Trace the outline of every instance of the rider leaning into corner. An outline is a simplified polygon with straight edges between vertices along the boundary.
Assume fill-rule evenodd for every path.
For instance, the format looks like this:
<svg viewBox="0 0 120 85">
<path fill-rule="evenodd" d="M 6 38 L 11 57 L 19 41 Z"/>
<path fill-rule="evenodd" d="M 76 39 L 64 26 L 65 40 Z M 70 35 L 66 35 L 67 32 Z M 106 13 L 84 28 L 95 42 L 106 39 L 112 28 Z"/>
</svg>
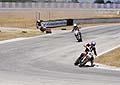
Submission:
<svg viewBox="0 0 120 85">
<path fill-rule="evenodd" d="M 74 32 L 74 34 L 76 38 L 78 41 L 78 42 L 82 42 L 82 35 L 80 29 L 82 27 L 78 27 L 76 23 L 74 23 L 73 26 L 73 28 L 71 32 Z"/>
<path fill-rule="evenodd" d="M 88 54 L 90 53 L 88 52 L 93 52 L 96 57 L 97 55 L 96 49 L 95 45 L 96 47 L 96 43 L 97 42 L 93 41 L 89 43 L 88 42 L 85 46 L 84 44 L 85 49 L 84 53 L 82 53 L 78 59 L 79 60 L 80 60 L 84 57 L 88 56 L 89 57 L 90 56 L 90 60 L 91 66 L 92 66 L 96 65 L 94 63 L 94 56 L 92 54 L 92 56 Z"/>
<path fill-rule="evenodd" d="M 84 45 L 85 49 L 85 55 L 89 54 L 87 53 L 89 52 L 93 52 L 96 57 L 97 55 L 96 49 L 95 45 L 96 47 L 96 43 L 97 42 L 93 41 L 90 43 L 86 43 L 88 44 Z M 90 58 L 91 66 L 94 66 L 93 62 L 94 64 L 94 56 L 93 56 Z"/>
</svg>

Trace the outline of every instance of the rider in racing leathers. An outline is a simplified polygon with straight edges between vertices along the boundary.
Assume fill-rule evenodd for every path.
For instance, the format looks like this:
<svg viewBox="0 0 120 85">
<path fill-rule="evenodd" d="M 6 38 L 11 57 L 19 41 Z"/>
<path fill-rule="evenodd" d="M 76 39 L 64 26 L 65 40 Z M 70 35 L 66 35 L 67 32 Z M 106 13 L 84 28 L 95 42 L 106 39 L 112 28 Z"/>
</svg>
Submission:
<svg viewBox="0 0 120 85">
<path fill-rule="evenodd" d="M 76 38 L 77 38 L 78 42 L 82 42 L 82 35 L 80 31 L 80 28 L 82 27 L 78 27 L 76 23 L 75 22 L 73 26 L 72 33 L 73 31 Z M 78 39 L 79 36 L 80 39 Z"/>
<path fill-rule="evenodd" d="M 40 29 L 41 25 L 41 21 L 39 19 L 38 21 L 37 19 L 36 24 L 37 29 Z"/>
<path fill-rule="evenodd" d="M 86 55 L 85 53 L 86 56 L 88 53 L 89 52 L 93 52 L 96 57 L 97 55 L 96 49 L 95 45 L 96 47 L 96 42 L 94 41 L 90 42 L 92 43 L 87 43 L 85 46 L 86 49 L 85 50 Z M 95 65 L 93 64 L 94 60 L 94 56 L 93 55 L 90 59 L 91 65 L 91 66 Z"/>
<path fill-rule="evenodd" d="M 72 31 L 73 32 L 76 30 L 80 31 L 79 30 L 79 28 L 76 23 L 74 23 Z"/>
<path fill-rule="evenodd" d="M 84 45 L 85 49 L 85 52 L 81 54 L 79 58 L 77 59 L 80 60 L 84 57 L 88 55 L 88 52 L 94 52 L 94 55 L 97 56 L 96 47 L 95 48 L 96 42 L 92 41 L 91 43 L 86 43 L 88 44 Z M 94 56 L 91 56 L 90 60 L 91 64 L 91 66 L 94 66 L 93 62 L 94 64 Z M 80 64 L 78 63 L 74 64 L 76 65 Z"/>
</svg>

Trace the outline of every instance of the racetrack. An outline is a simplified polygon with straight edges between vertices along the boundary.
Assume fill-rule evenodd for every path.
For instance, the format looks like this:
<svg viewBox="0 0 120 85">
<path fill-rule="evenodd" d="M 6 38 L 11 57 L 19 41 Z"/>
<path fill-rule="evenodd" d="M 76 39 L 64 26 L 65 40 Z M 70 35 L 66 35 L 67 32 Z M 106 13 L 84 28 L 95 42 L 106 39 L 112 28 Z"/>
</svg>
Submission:
<svg viewBox="0 0 120 85">
<path fill-rule="evenodd" d="M 68 85 L 66 84 L 73 85 L 119 85 L 120 83 L 120 71 L 109 70 L 107 69 L 102 69 L 95 67 L 86 67 L 82 68 L 76 67 L 73 64 L 76 59 L 83 50 L 83 46 L 86 42 L 93 41 L 93 40 L 97 42 L 97 51 L 99 55 L 103 52 L 113 48 L 120 45 L 120 25 L 110 25 L 108 26 L 92 27 L 92 29 L 84 29 L 80 31 L 82 31 L 83 41 L 82 43 L 78 43 L 75 38 L 73 34 L 74 33 L 68 32 L 60 33 L 51 35 L 47 35 L 34 38 L 26 39 L 24 40 L 0 44 L 0 85 Z"/>
</svg>

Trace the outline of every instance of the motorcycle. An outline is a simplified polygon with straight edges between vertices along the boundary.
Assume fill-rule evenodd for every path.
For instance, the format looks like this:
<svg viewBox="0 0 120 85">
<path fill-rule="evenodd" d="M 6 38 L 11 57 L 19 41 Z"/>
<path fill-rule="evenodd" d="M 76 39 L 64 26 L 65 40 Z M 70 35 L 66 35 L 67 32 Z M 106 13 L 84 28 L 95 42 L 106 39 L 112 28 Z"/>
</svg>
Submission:
<svg viewBox="0 0 120 85">
<path fill-rule="evenodd" d="M 80 31 L 79 30 L 75 30 L 74 33 L 75 36 L 78 41 L 78 42 L 82 42 L 82 36 Z"/>
<path fill-rule="evenodd" d="M 93 56 L 92 52 L 88 52 L 87 55 L 85 53 L 81 53 L 80 57 L 77 57 L 79 58 L 75 61 L 74 65 L 77 66 L 77 64 L 80 68 L 81 67 L 85 66 L 86 63 L 90 61 Z"/>
<path fill-rule="evenodd" d="M 38 30 L 39 28 L 41 32 L 42 30 L 42 32 L 46 31 L 46 28 L 44 28 L 41 26 L 38 25 L 36 26 Z"/>
</svg>

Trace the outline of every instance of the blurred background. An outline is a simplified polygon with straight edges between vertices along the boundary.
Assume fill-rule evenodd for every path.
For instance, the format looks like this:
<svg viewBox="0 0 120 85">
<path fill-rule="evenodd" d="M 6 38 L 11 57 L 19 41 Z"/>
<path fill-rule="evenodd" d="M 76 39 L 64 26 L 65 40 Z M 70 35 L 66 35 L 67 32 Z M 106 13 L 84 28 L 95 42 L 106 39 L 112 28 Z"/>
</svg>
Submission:
<svg viewBox="0 0 120 85">
<path fill-rule="evenodd" d="M 3 27 L 12 27 L 29 28 L 36 28 L 36 20 L 38 20 L 38 19 L 46 21 L 47 20 L 64 19 L 74 19 L 89 18 L 114 17 L 120 17 L 119 13 L 120 9 L 120 0 L 0 0 L 0 26 Z"/>
</svg>

